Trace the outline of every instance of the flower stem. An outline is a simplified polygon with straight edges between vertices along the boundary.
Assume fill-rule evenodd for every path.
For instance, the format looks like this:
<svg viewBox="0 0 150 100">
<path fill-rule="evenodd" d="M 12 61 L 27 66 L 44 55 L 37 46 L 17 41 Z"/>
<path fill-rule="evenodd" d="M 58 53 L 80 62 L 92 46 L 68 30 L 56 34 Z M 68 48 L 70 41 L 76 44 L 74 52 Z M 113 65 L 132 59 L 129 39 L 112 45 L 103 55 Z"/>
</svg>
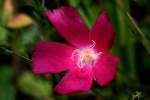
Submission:
<svg viewBox="0 0 150 100">
<path fill-rule="evenodd" d="M 148 53 L 150 54 L 150 43 L 147 39 L 144 34 L 137 25 L 133 18 L 132 17 L 129 13 L 130 12 L 126 12 L 126 16 L 127 15 L 129 22 L 128 20 L 129 24 L 128 22 L 129 27 L 133 32 L 134 34 L 143 44 Z"/>
<path fill-rule="evenodd" d="M 9 54 L 15 55 L 25 60 L 29 63 L 33 62 L 32 61 L 32 60 L 22 55 L 20 55 L 15 52 L 4 47 L 0 47 L 0 49 L 1 49 L 5 52 Z"/>
</svg>

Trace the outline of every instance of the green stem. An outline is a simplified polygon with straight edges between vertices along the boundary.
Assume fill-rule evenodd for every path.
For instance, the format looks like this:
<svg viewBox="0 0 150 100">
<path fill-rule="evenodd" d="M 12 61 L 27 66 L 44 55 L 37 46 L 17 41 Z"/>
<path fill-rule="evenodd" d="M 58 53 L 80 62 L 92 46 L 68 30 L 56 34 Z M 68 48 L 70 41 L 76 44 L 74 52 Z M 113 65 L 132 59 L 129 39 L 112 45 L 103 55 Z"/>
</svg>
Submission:
<svg viewBox="0 0 150 100">
<path fill-rule="evenodd" d="M 130 10 L 128 4 L 129 6 L 129 2 L 128 0 L 126 1 L 120 0 L 116 0 L 116 4 L 120 7 L 116 7 L 117 17 L 117 29 L 120 37 L 121 47 L 125 48 L 124 49 L 125 55 L 126 53 L 126 63 L 128 64 L 129 68 L 129 76 L 132 81 L 137 81 L 137 75 L 136 71 L 135 56 L 134 41 L 134 39 L 132 39 L 131 34 L 132 34 L 128 27 L 127 23 L 126 23 L 128 19 L 126 16 L 126 13 L 125 12 Z M 121 6 L 121 10 L 120 8 Z"/>
<path fill-rule="evenodd" d="M 1 49 L 5 52 L 9 54 L 15 55 L 21 58 L 26 60 L 26 62 L 27 60 L 29 64 L 30 62 L 31 64 L 32 60 L 22 55 L 20 55 L 15 52 L 13 52 L 13 51 L 8 49 L 4 47 L 0 47 L 0 49 Z"/>
<path fill-rule="evenodd" d="M 128 38 L 129 34 L 128 35 L 129 31 L 128 33 L 128 28 L 125 21 L 126 19 L 125 14 L 122 10 L 122 9 L 117 8 L 116 6 L 116 13 L 117 17 L 116 15 L 117 19 L 116 21 L 117 23 L 117 30 L 120 37 L 120 42 L 122 47 L 129 45 L 127 44 L 131 42 L 127 40 L 130 38 Z M 116 0 L 116 3 L 120 5 L 120 6 L 124 8 L 123 9 L 124 11 L 126 9 L 126 5 L 128 5 L 127 1 L 129 0 L 126 1 Z"/>
<path fill-rule="evenodd" d="M 127 13 L 125 14 L 128 20 L 127 22 L 128 22 L 129 29 L 133 31 L 132 33 L 134 33 L 134 35 L 137 39 L 141 41 L 143 45 L 149 54 L 150 54 L 150 43 L 147 39 L 144 34 L 138 26 L 130 14 L 127 9 L 126 10 L 124 6 L 122 6 L 122 1 L 120 0 L 117 1 L 119 2 L 116 2 L 116 4 L 118 7 L 118 9 L 123 10 L 121 11 Z"/>
<path fill-rule="evenodd" d="M 150 54 L 150 43 L 147 39 L 144 34 L 137 25 L 133 18 L 132 17 L 129 13 L 130 12 L 126 12 L 126 16 L 127 15 L 129 22 L 128 20 L 129 24 L 128 22 L 129 27 L 133 32 L 134 34 L 143 44 L 148 53 Z"/>
<path fill-rule="evenodd" d="M 92 27 L 91 26 L 91 24 L 89 20 L 85 14 L 83 10 L 84 9 L 79 8 L 79 11 L 81 15 L 85 21 L 88 28 Z"/>
</svg>

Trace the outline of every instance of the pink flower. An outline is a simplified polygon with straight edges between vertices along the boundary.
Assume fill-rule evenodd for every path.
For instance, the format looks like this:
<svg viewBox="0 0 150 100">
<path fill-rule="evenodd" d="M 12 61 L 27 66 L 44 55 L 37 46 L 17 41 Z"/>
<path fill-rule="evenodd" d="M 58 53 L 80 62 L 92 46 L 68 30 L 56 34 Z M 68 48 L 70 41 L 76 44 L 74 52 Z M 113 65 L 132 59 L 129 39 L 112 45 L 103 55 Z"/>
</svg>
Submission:
<svg viewBox="0 0 150 100">
<path fill-rule="evenodd" d="M 115 76 L 116 72 L 116 67 L 119 61 L 119 58 L 115 56 L 110 55 L 108 52 L 112 45 L 112 41 L 114 35 L 111 23 L 108 21 L 106 12 L 104 10 L 101 14 L 97 19 L 89 33 L 80 15 L 79 14 L 73 7 L 69 6 L 70 7 L 63 7 L 56 9 L 52 11 L 46 11 L 46 14 L 51 23 L 55 26 L 56 29 L 60 34 L 63 37 L 71 44 L 69 45 L 65 44 L 56 42 L 49 42 L 43 41 L 36 43 L 34 47 L 32 59 L 33 60 L 32 65 L 34 74 L 54 73 L 58 73 L 60 72 L 67 71 L 67 72 L 57 85 L 55 86 L 54 91 L 58 92 L 58 93 L 63 95 L 75 92 L 84 92 L 88 91 L 91 87 L 93 80 L 94 79 L 99 85 L 104 86 L 108 84 Z"/>
</svg>

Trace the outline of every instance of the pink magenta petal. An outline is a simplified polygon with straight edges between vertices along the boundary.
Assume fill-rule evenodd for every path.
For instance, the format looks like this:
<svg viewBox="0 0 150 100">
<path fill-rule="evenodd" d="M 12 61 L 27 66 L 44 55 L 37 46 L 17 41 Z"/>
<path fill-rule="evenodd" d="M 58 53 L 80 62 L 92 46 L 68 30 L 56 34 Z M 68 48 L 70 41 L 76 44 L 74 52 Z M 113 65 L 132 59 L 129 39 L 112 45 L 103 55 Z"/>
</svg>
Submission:
<svg viewBox="0 0 150 100">
<path fill-rule="evenodd" d="M 54 91 L 55 91 L 60 94 L 63 95 L 64 95 L 77 92 L 87 92 L 90 88 L 92 84 L 93 78 L 93 72 L 92 68 L 88 67 L 83 67 L 85 68 L 76 68 L 66 74 L 60 81 L 56 86 L 54 89 Z"/>
<path fill-rule="evenodd" d="M 80 15 L 79 14 L 73 7 L 69 6 L 70 7 L 63 7 L 56 9 L 52 11 L 46 11 L 46 16 L 48 16 L 49 21 L 54 25 L 56 29 L 68 42 L 77 47 L 82 47 L 88 45 L 89 43 L 88 44 L 89 38 L 89 33 Z M 90 42 L 92 42 L 91 40 Z"/>
<path fill-rule="evenodd" d="M 105 86 L 106 85 L 115 77 L 117 68 L 117 65 L 119 61 L 119 58 L 108 54 L 105 54 L 103 53 L 96 63 L 94 67 L 93 67 L 95 78 L 95 79 L 101 86 Z"/>
<path fill-rule="evenodd" d="M 111 24 L 108 20 L 108 19 L 107 15 L 105 11 L 103 11 L 99 17 L 98 17 L 93 26 L 90 32 L 91 36 L 91 39 L 95 41 L 96 43 L 96 49 L 103 51 L 107 51 L 111 48 L 112 44 L 113 36 L 114 36 L 113 29 Z"/>
<path fill-rule="evenodd" d="M 74 66 L 74 64 L 71 58 L 72 51 L 74 50 L 73 48 L 64 44 L 55 42 L 51 42 L 41 41 L 42 42 L 37 42 L 34 47 L 32 58 L 32 62 L 33 72 L 37 74 L 50 73 L 55 73 L 64 71 L 68 69 L 69 69 Z"/>
</svg>

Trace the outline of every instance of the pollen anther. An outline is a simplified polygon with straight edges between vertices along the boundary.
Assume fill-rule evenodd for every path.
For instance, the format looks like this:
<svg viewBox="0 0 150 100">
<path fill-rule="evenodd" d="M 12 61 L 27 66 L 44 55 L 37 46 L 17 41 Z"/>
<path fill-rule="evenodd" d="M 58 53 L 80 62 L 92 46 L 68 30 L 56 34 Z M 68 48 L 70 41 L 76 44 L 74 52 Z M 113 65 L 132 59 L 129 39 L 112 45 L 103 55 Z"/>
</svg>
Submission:
<svg viewBox="0 0 150 100">
<path fill-rule="evenodd" d="M 77 61 L 77 65 L 80 69 L 81 68 L 84 66 L 90 66 L 90 67 L 94 65 L 95 61 L 102 53 L 103 52 L 100 52 L 96 53 L 93 48 L 94 48 L 96 44 L 95 41 L 92 40 L 93 44 L 89 47 L 88 48 L 76 49 L 72 52 L 72 57 L 71 55 L 72 59 L 73 60 Z"/>
</svg>

